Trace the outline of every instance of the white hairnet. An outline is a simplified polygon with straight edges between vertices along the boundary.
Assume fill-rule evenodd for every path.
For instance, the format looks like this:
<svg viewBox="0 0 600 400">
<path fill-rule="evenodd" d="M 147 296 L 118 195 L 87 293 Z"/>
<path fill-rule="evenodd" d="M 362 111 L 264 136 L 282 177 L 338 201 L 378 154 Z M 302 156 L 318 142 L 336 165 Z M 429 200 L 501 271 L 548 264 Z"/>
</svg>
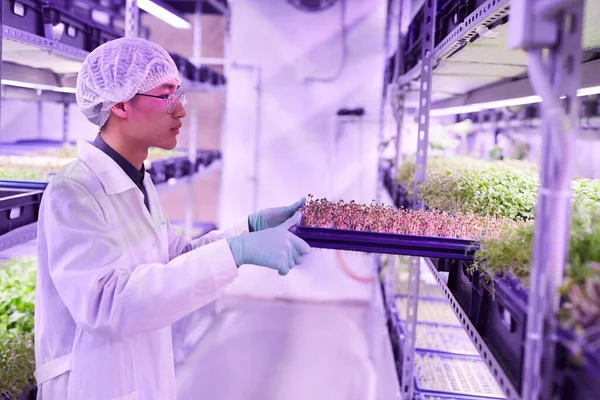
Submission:
<svg viewBox="0 0 600 400">
<path fill-rule="evenodd" d="M 174 78 L 179 79 L 179 72 L 173 60 L 166 50 L 151 41 L 135 37 L 126 37 L 110 41 L 96 48 L 87 56 L 77 77 L 76 98 L 78 106 L 89 121 L 101 127 L 106 123 L 110 114 L 110 110 L 113 105 L 130 100 L 138 93 L 143 93 L 153 89 Z"/>
</svg>

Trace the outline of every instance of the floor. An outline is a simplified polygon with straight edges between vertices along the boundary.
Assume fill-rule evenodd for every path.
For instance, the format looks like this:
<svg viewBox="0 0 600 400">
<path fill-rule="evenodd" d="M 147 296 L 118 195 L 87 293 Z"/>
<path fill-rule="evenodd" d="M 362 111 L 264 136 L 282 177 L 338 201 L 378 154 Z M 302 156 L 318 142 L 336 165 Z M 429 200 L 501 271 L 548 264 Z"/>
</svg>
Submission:
<svg viewBox="0 0 600 400">
<path fill-rule="evenodd" d="M 178 391 L 180 400 L 204 399 L 219 400 L 305 400 L 309 399 L 356 400 L 397 399 L 399 390 L 396 373 L 384 319 L 381 311 L 366 304 L 271 301 L 243 298 L 225 299 L 207 331 L 183 363 L 177 367 Z"/>
</svg>

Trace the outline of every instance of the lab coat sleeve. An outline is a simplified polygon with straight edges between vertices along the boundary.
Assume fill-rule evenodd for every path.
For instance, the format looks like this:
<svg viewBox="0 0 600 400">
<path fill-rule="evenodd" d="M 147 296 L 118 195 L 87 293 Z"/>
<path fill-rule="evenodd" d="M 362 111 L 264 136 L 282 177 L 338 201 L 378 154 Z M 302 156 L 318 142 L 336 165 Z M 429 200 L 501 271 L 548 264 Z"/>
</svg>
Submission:
<svg viewBox="0 0 600 400">
<path fill-rule="evenodd" d="M 46 190 L 41 212 L 40 227 L 46 239 L 49 271 L 57 291 L 77 324 L 84 329 L 103 336 L 118 338 L 167 327 L 187 314 L 213 301 L 218 297 L 219 291 L 237 276 L 237 267 L 226 240 L 219 240 L 175 258 L 166 264 L 156 263 L 133 266 L 122 252 L 122 238 L 114 232 L 104 218 L 100 205 L 85 187 L 68 180 L 54 181 Z"/>
<path fill-rule="evenodd" d="M 173 258 L 205 245 L 230 237 L 244 234 L 249 232 L 248 220 L 248 216 L 245 217 L 235 222 L 235 224 L 229 228 L 224 230 L 214 230 L 198 238 L 191 241 L 182 236 L 169 224 L 169 250 L 170 258 Z"/>
</svg>

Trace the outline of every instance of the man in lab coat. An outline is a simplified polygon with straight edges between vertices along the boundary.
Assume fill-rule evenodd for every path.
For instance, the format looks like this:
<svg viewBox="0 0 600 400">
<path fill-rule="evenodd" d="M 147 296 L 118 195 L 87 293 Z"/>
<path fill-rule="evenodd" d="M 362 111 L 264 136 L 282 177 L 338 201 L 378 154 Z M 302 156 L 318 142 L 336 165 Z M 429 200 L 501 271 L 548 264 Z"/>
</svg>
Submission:
<svg viewBox="0 0 600 400">
<path fill-rule="evenodd" d="M 176 66 L 166 51 L 154 43 L 138 38 L 123 38 L 106 43 L 89 54 L 78 75 L 76 99 L 83 114 L 101 129 L 93 143 L 78 142 L 78 158 L 53 179 L 44 193 L 39 217 L 38 246 L 39 261 L 35 315 L 36 377 L 39 400 L 175 400 L 176 392 L 171 334 L 171 324 L 217 298 L 219 292 L 236 277 L 241 264 L 251 264 L 272 268 L 284 276 L 311 250 L 307 244 L 287 230 L 300 221 L 302 200 L 290 206 L 264 210 L 244 218 L 228 230 L 214 232 L 191 242 L 175 233 L 162 209 L 156 190 L 143 166 L 149 147 L 174 149 L 182 120 L 186 115 Z"/>
</svg>

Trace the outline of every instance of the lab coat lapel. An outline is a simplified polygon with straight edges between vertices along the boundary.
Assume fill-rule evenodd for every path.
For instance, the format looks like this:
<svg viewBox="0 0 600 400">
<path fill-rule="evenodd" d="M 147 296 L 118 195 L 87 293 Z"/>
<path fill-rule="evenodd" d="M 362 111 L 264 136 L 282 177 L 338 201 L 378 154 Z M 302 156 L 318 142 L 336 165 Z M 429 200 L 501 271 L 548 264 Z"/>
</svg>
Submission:
<svg viewBox="0 0 600 400">
<path fill-rule="evenodd" d="M 99 178 L 107 195 L 112 195 L 124 192 L 137 187 L 134 183 L 118 164 L 102 151 L 86 141 L 80 140 L 77 143 L 78 156 Z"/>
<path fill-rule="evenodd" d="M 157 211 L 157 196 L 149 194 L 150 205 L 152 213 L 149 213 L 144 203 L 143 194 L 120 166 L 105 153 L 86 141 L 81 140 L 77 142 L 78 156 L 99 178 L 107 195 L 114 195 L 121 194 L 132 189 L 135 193 L 135 197 L 138 201 L 138 205 L 148 223 L 161 242 L 164 240 L 161 237 L 161 223 L 159 214 Z M 151 179 L 148 173 L 145 173 L 144 183 L 148 192 L 148 187 L 147 182 Z"/>
</svg>

